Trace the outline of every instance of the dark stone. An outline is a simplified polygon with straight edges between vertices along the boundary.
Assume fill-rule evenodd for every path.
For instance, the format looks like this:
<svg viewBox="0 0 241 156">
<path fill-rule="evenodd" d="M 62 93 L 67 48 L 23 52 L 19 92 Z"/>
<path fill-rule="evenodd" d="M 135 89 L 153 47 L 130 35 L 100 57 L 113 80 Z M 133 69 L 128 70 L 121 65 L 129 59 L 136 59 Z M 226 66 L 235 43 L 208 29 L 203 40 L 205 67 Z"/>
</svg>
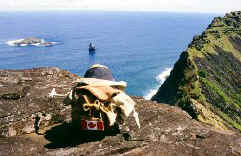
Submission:
<svg viewBox="0 0 241 156">
<path fill-rule="evenodd" d="M 16 100 L 21 98 L 21 96 L 19 94 L 15 93 L 9 93 L 1 95 L 2 100 L 3 99 L 10 100 Z"/>
</svg>

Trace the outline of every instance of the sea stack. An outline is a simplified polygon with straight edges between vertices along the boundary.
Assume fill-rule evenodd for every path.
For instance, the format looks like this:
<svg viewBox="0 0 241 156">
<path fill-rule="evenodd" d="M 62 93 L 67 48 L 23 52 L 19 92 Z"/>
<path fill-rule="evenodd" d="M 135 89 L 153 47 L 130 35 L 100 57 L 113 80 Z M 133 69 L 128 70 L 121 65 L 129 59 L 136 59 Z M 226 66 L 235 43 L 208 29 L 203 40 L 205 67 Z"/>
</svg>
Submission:
<svg viewBox="0 0 241 156">
<path fill-rule="evenodd" d="M 93 43 L 91 42 L 90 41 L 89 48 L 89 52 L 94 52 L 95 51 L 95 47 Z"/>
</svg>

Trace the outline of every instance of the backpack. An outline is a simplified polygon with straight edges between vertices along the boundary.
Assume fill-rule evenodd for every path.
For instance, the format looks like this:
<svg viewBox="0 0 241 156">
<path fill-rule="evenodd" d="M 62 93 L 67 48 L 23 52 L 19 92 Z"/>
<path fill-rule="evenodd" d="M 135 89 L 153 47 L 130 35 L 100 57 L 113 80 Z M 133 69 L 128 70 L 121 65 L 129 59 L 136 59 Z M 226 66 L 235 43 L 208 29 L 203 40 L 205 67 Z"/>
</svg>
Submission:
<svg viewBox="0 0 241 156">
<path fill-rule="evenodd" d="M 133 112 L 133 117 L 134 115 L 138 127 L 140 127 L 138 115 L 135 111 L 134 107 L 135 103 L 128 95 L 126 95 L 124 91 L 117 89 L 107 85 L 94 85 L 88 84 L 90 85 L 77 85 L 79 86 L 73 88 L 71 95 L 69 95 L 72 100 L 72 121 L 77 123 L 81 120 L 80 118 L 84 116 L 92 117 L 94 118 L 98 118 L 104 121 L 105 123 L 105 127 L 110 127 L 114 125 L 115 123 L 119 124 L 123 124 L 127 117 Z"/>
</svg>

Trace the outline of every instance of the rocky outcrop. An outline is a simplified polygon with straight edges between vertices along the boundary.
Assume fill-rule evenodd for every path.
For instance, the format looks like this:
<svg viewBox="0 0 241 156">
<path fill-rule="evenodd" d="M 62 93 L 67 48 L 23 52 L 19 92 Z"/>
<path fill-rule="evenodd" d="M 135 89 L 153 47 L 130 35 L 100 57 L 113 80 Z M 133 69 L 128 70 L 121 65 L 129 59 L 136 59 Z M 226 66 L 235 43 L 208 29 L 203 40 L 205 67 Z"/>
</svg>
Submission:
<svg viewBox="0 0 241 156">
<path fill-rule="evenodd" d="M 25 70 L 0 70 L 0 135 L 5 136 L 11 136 L 20 135 L 24 133 L 29 133 L 34 132 L 37 127 L 35 126 L 45 127 L 50 124 L 54 122 L 63 121 L 65 117 L 70 109 L 70 106 L 63 105 L 63 98 L 52 98 L 47 95 L 49 94 L 54 87 L 58 93 L 64 94 L 68 92 L 72 86 L 72 82 L 76 80 L 78 76 L 68 72 L 55 67 L 49 68 L 40 68 Z"/>
<path fill-rule="evenodd" d="M 18 46 L 31 46 L 29 45 L 36 46 L 43 46 L 47 47 L 52 46 L 56 44 L 56 42 L 47 42 L 43 39 L 36 38 L 32 37 L 28 38 L 22 39 L 11 41 L 8 42 L 9 45 Z"/>
<path fill-rule="evenodd" d="M 159 89 L 156 95 L 152 97 L 152 100 L 178 106 L 189 113 L 192 117 L 221 129 L 230 129 L 234 128 L 241 131 L 241 53 L 241 11 L 228 13 L 223 17 L 216 17 L 204 32 L 200 35 L 194 36 L 193 40 L 189 45 L 187 50 L 182 53 L 179 59 L 176 63 L 170 75 L 164 83 Z"/>
<path fill-rule="evenodd" d="M 57 68 L 54 67 L 50 68 L 40 68 L 25 70 L 0 70 L 0 119 L 1 124 L 0 131 L 0 156 L 8 156 L 27 155 L 94 155 L 128 155 L 132 156 L 147 155 L 207 155 L 228 155 L 233 156 L 241 154 L 241 134 L 233 131 L 228 131 L 218 130 L 192 119 L 188 114 L 179 108 L 146 100 L 140 97 L 131 97 L 137 102 L 136 109 L 139 114 L 141 129 L 137 128 L 135 121 L 133 117 L 129 117 L 126 123 L 130 129 L 131 139 L 126 133 L 120 134 L 116 131 L 111 131 L 104 133 L 78 131 L 72 128 L 71 124 L 70 107 L 63 104 L 63 98 L 51 98 L 48 95 L 54 87 L 57 93 L 62 94 L 66 94 L 73 85 L 78 76 Z M 34 133 L 37 124 L 39 127 L 39 134 Z"/>
</svg>

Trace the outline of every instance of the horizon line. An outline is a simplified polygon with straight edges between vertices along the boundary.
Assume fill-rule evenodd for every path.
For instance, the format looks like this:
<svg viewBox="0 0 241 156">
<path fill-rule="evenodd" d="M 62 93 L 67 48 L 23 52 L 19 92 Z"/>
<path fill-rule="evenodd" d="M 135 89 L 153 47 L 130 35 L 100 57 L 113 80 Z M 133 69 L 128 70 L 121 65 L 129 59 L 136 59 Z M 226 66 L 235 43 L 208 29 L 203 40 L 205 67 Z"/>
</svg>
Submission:
<svg viewBox="0 0 241 156">
<path fill-rule="evenodd" d="M 225 11 L 220 12 L 204 11 L 186 11 L 180 10 L 176 11 L 172 10 L 120 10 L 102 9 L 81 9 L 75 8 L 77 9 L 56 8 L 51 8 L 49 9 L 17 9 L 13 10 L 13 9 L 0 10 L 0 12 L 56 12 L 60 11 L 73 12 L 77 12 L 75 11 L 82 12 L 148 12 L 146 13 L 151 12 L 175 13 L 185 13 L 189 14 L 189 13 L 206 14 L 225 14 L 231 12 L 237 11 L 239 10 L 234 10 L 225 12 Z"/>
</svg>

